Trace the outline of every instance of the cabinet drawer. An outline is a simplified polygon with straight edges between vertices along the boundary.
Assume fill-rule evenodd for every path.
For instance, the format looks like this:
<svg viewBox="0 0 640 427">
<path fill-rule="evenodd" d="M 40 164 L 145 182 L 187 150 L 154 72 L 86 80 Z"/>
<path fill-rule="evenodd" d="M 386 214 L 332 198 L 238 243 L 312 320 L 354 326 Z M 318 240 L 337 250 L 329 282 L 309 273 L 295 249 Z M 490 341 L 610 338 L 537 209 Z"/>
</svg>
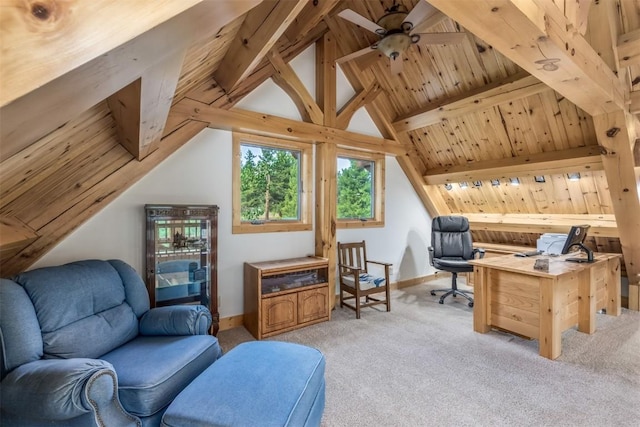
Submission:
<svg viewBox="0 0 640 427">
<path fill-rule="evenodd" d="M 298 302 L 298 323 L 303 323 L 327 317 L 329 315 L 328 286 L 323 286 L 325 287 L 298 292 L 297 296 Z"/>
<path fill-rule="evenodd" d="M 266 298 L 262 300 L 262 311 L 263 315 L 261 320 L 262 326 L 262 333 L 264 334 L 286 328 L 295 326 L 297 324 L 298 310 L 297 301 L 297 294 L 289 294 L 270 298 Z"/>
</svg>

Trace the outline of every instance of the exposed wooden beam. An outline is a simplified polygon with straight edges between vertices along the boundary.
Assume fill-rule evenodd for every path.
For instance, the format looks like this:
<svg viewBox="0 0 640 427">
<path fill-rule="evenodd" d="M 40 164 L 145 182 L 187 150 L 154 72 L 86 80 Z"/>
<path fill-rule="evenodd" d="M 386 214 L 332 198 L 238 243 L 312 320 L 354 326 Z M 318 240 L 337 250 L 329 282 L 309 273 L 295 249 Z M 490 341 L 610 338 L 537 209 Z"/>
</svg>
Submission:
<svg viewBox="0 0 640 427">
<path fill-rule="evenodd" d="M 307 34 L 319 24 L 331 11 L 334 7 L 343 0 L 313 0 L 307 2 L 307 4 L 301 12 L 296 17 L 285 31 L 284 36 L 291 42 L 295 42 L 299 40 Z"/>
<path fill-rule="evenodd" d="M 593 3 L 590 8 L 588 19 L 588 30 L 585 36 L 590 45 L 599 56 L 612 71 L 617 72 L 619 68 L 619 64 L 616 45 L 620 32 L 620 6 L 618 1 L 599 1 Z"/>
<path fill-rule="evenodd" d="M 640 114 L 640 91 L 635 91 L 630 93 L 630 108 L 629 106 L 630 113 L 635 114 Z"/>
<path fill-rule="evenodd" d="M 598 145 L 560 151 L 548 152 L 510 158 L 470 163 L 463 165 L 431 169 L 425 174 L 424 179 L 427 184 L 434 185 L 461 182 L 472 182 L 477 180 L 500 179 L 511 177 L 517 177 L 562 174 L 568 172 L 577 172 L 603 170 L 603 166 Z"/>
<path fill-rule="evenodd" d="M 254 72 L 241 82 L 231 92 L 226 92 L 221 88 L 216 80 L 212 77 L 200 83 L 187 93 L 186 97 L 220 108 L 228 109 L 232 107 L 243 98 L 266 80 L 270 78 L 275 71 L 270 62 L 265 58 L 256 68 Z M 285 62 L 289 62 L 299 54 L 322 37 L 327 31 L 326 25 L 321 23 L 304 37 L 293 44 L 282 49 L 279 52 Z"/>
<path fill-rule="evenodd" d="M 337 53 L 337 47 L 335 37 L 330 32 L 323 34 L 323 37 L 316 42 L 316 99 L 323 112 L 324 125 L 331 127 L 336 127 L 337 113 L 336 114 L 337 104 L 337 81 L 335 61 Z"/>
<path fill-rule="evenodd" d="M 175 53 L 144 72 L 141 77 L 135 81 L 108 98 L 107 101 L 117 126 L 118 135 L 121 143 L 137 160 L 141 160 L 158 147 L 165 125 L 179 78 L 186 49 Z"/>
<path fill-rule="evenodd" d="M 640 287 L 640 178 L 635 175 L 633 148 L 637 137 L 629 131 L 635 127 L 631 123 L 634 119 L 631 115 L 623 111 L 597 116 L 593 118 L 598 142 L 601 148 L 602 159 L 620 235 L 620 242 L 624 257 L 626 270 L 629 278 L 630 286 Z M 634 305 L 640 304 L 640 302 L 634 301 Z"/>
<path fill-rule="evenodd" d="M 591 115 L 596 115 L 624 108 L 624 87 L 613 72 L 602 60 L 552 0 L 535 0 L 531 1 L 511 0 L 431 0 L 430 3 L 530 73 Z"/>
<path fill-rule="evenodd" d="M 218 68 L 214 73 L 214 78 L 225 91 L 229 92 L 248 76 L 252 73 L 268 52 L 275 44 L 283 33 L 305 6 L 306 0 L 293 0 L 287 1 L 265 0 L 249 12 L 237 34 L 231 43 L 227 53 Z"/>
<path fill-rule="evenodd" d="M 330 271 L 335 271 L 337 260 L 336 242 L 337 222 L 337 148 L 336 144 L 319 144 L 316 148 L 315 189 L 316 193 L 315 224 L 315 255 L 327 258 Z M 333 34 L 327 32 L 316 44 L 316 98 L 324 113 L 323 115 L 324 125 L 328 127 L 335 127 L 336 119 L 336 89 L 337 79 L 335 63 L 337 45 Z M 335 275 L 331 274 L 329 278 L 329 289 L 336 290 Z M 330 307 L 335 306 L 335 299 L 331 294 Z"/>
<path fill-rule="evenodd" d="M 292 67 L 287 64 L 276 50 L 273 49 L 267 53 L 267 57 L 275 69 L 275 73 L 271 77 L 274 82 L 289 96 L 296 106 L 301 116 L 304 121 L 319 124 L 323 124 L 323 112 L 313 98 L 295 72 Z"/>
<path fill-rule="evenodd" d="M 0 216 L 0 265 L 4 266 L 5 261 L 30 244 L 39 237 L 36 231 L 15 217 Z M 4 278 L 6 273 L 3 267 L 0 273 Z"/>
<path fill-rule="evenodd" d="M 587 29 L 589 13 L 590 8 L 593 2 L 592 0 L 574 0 L 564 2 L 565 8 L 565 15 L 573 27 L 582 35 L 584 35 Z"/>
<path fill-rule="evenodd" d="M 477 111 L 484 110 L 503 103 L 533 95 L 551 89 L 536 78 L 525 73 L 520 73 L 452 98 L 432 103 L 417 111 L 397 119 L 393 124 L 397 132 L 404 132 L 435 124 L 442 121 Z"/>
<path fill-rule="evenodd" d="M 640 29 L 621 35 L 618 39 L 617 48 L 618 53 L 619 67 L 621 68 L 640 64 Z"/>
<path fill-rule="evenodd" d="M 3 0 L 0 33 L 3 47 L 0 56 L 0 67 L 2 74 L 0 81 L 0 107 L 22 96 L 135 38 L 201 2 L 203 0 L 186 0 L 177 2 L 172 0 L 153 0 L 116 2 L 109 0 L 51 2 L 43 1 Z M 231 0 L 221 8 L 235 7 Z M 135 16 L 135 25 L 131 25 L 131 18 Z M 71 50 L 69 44 L 70 40 L 74 41 Z"/>
<path fill-rule="evenodd" d="M 396 144 L 395 141 L 351 132 L 319 125 L 239 109 L 227 110 L 220 109 L 186 98 L 173 106 L 171 113 L 185 119 L 196 120 L 209 123 L 209 127 L 226 130 L 251 133 L 259 135 L 314 142 L 334 143 L 340 146 L 366 151 L 396 155 L 405 153 L 404 149 Z"/>
<path fill-rule="evenodd" d="M 619 238 L 619 232 L 614 215 L 606 214 L 597 215 L 587 214 L 512 214 L 490 213 L 470 213 L 457 213 L 468 218 L 472 231 L 477 230 L 499 232 L 532 233 L 567 233 L 572 225 L 579 224 L 590 224 L 588 235 L 598 237 L 608 237 Z"/>
<path fill-rule="evenodd" d="M 341 129 L 347 129 L 351 119 L 358 109 L 371 103 L 382 91 L 382 89 L 378 83 L 373 83 L 352 97 L 338 112 L 336 126 Z"/>
<path fill-rule="evenodd" d="M 7 105 L 0 110 L 0 160 L 4 160 L 40 138 L 136 80 L 142 75 L 164 59 L 184 50 L 191 41 L 207 37 L 214 34 L 223 26 L 251 8 L 260 0 L 240 0 L 236 1 L 216 2 L 205 1 L 159 26 L 69 72 Z"/>
</svg>

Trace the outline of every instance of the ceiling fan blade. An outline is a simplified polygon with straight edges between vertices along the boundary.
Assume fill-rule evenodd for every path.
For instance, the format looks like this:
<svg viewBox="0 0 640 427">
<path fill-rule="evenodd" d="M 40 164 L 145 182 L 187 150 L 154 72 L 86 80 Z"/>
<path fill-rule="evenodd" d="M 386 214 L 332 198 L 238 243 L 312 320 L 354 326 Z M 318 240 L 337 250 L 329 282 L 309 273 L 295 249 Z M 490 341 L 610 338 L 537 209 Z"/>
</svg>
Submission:
<svg viewBox="0 0 640 427">
<path fill-rule="evenodd" d="M 433 13 L 428 16 L 416 25 L 414 27 L 411 32 L 411 34 L 420 33 L 425 31 L 439 23 L 448 18 L 447 16 L 438 10 L 434 10 Z"/>
<path fill-rule="evenodd" d="M 420 0 L 411 11 L 404 19 L 403 23 L 408 22 L 412 23 L 412 28 L 416 27 L 427 17 L 437 12 L 438 10 L 424 0 Z"/>
<path fill-rule="evenodd" d="M 386 33 L 386 30 L 382 27 L 350 9 L 346 9 L 337 14 L 342 18 L 351 22 L 361 27 L 379 35 Z"/>
<path fill-rule="evenodd" d="M 442 32 L 438 33 L 424 33 L 420 34 L 420 39 L 417 43 L 421 45 L 448 44 L 458 44 L 463 42 L 467 38 L 467 34 L 463 32 Z"/>
<path fill-rule="evenodd" d="M 397 75 L 401 73 L 403 68 L 402 52 L 397 57 L 393 59 L 392 58 L 388 59 L 390 60 L 390 70 L 392 74 Z"/>
<path fill-rule="evenodd" d="M 372 49 L 370 45 L 369 47 L 364 48 L 356 51 L 349 54 L 336 59 L 336 63 L 343 63 L 362 56 L 372 52 L 376 52 L 376 49 Z"/>
</svg>

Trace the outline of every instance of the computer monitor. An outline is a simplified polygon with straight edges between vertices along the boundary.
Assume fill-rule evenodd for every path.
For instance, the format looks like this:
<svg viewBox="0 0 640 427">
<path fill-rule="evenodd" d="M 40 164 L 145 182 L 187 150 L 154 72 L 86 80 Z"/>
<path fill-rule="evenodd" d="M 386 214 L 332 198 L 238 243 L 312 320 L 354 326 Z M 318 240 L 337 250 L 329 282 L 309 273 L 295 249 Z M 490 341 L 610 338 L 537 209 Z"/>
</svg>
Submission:
<svg viewBox="0 0 640 427">
<path fill-rule="evenodd" d="M 570 249 L 575 246 L 586 253 L 587 258 L 567 258 L 566 261 L 573 262 L 593 262 L 593 252 L 583 244 L 586 237 L 590 225 L 578 225 L 576 226 L 572 226 L 570 230 L 562 250 L 560 254 L 565 254 L 569 253 Z"/>
</svg>

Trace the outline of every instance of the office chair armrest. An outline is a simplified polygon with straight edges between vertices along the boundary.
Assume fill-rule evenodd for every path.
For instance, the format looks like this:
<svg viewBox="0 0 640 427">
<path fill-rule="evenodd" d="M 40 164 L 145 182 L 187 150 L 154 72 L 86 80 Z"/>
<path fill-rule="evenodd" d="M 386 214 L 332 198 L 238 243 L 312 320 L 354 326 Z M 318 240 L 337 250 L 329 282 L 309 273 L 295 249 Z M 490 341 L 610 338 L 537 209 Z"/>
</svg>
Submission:
<svg viewBox="0 0 640 427">
<path fill-rule="evenodd" d="M 483 258 L 485 254 L 485 249 L 483 248 L 476 248 L 473 250 L 473 254 L 474 258 L 476 258 L 475 254 L 480 253 L 479 258 Z"/>
<path fill-rule="evenodd" d="M 428 246 L 429 257 L 429 261 L 431 266 L 435 265 L 434 264 L 433 262 L 434 256 L 434 248 L 430 246 L 429 248 Z"/>
</svg>

